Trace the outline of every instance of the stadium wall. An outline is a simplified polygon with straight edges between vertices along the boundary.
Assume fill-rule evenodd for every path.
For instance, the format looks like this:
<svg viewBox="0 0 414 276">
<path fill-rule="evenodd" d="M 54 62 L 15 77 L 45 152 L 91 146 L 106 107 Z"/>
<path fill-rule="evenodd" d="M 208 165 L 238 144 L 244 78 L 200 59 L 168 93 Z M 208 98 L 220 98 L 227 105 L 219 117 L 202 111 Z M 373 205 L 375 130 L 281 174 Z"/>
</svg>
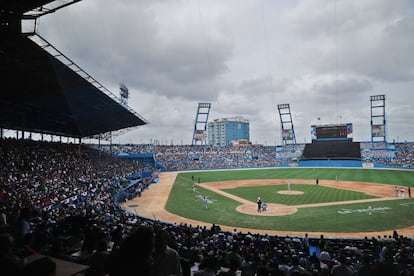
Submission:
<svg viewBox="0 0 414 276">
<path fill-rule="evenodd" d="M 302 161 L 298 162 L 298 167 L 363 167 L 362 163 L 361 161 L 349 160 L 310 160 L 306 161 Z"/>
</svg>

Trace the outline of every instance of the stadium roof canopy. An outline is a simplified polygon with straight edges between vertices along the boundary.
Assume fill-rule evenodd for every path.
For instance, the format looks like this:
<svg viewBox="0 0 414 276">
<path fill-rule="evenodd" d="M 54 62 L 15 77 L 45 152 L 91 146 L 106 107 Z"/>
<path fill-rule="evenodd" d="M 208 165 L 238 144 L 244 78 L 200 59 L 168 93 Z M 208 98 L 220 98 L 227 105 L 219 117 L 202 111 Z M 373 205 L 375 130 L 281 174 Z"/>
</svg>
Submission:
<svg viewBox="0 0 414 276">
<path fill-rule="evenodd" d="M 148 122 L 126 105 L 120 104 L 119 99 L 40 36 L 34 32 L 27 34 L 21 32 L 21 19 L 33 19 L 57 9 L 79 1 L 63 1 L 3 0 L 0 4 L 0 122 L 0 128 L 12 129 L 73 137 L 88 137 L 132 127 L 144 125 Z M 62 2 L 49 9 L 43 6 L 53 2 Z M 35 42 L 34 37 L 44 43 Z"/>
</svg>

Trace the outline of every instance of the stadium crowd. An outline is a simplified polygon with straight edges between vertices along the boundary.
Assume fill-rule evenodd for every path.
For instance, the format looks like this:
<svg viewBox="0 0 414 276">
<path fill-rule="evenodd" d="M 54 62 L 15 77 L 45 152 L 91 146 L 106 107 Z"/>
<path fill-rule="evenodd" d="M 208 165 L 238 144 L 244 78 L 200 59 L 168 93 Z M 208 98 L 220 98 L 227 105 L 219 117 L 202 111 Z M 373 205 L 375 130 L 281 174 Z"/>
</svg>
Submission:
<svg viewBox="0 0 414 276">
<path fill-rule="evenodd" d="M 385 146 L 384 142 L 377 142 L 372 144 L 370 143 L 364 143 L 365 146 L 361 146 L 361 155 L 362 159 L 367 161 L 385 165 L 385 166 L 399 168 L 406 168 L 410 169 L 414 168 L 414 143 L 396 143 L 390 144 Z M 372 147 L 369 147 L 370 144 Z M 363 143 L 360 144 L 363 145 Z"/>
<path fill-rule="evenodd" d="M 374 141 L 372 142 L 360 142 L 360 145 L 361 149 L 388 149 L 388 147 L 389 147 L 387 143 L 383 141 Z"/>
<path fill-rule="evenodd" d="M 396 157 L 391 160 L 390 165 L 397 167 L 410 168 L 414 168 L 414 143 L 396 143 L 395 146 L 395 156 Z"/>
<path fill-rule="evenodd" d="M 277 147 L 273 146 L 251 145 L 220 147 L 204 146 L 182 145 L 137 145 L 128 144 L 124 145 L 99 145 L 94 147 L 109 153 L 127 153 L 152 154 L 157 162 L 169 171 L 208 169 L 256 168 L 261 167 L 271 167 L 291 164 L 299 161 L 304 150 L 305 144 L 287 145 Z M 375 142 L 360 142 L 361 154 L 361 161 L 366 162 L 380 164 L 391 167 L 404 168 L 414 168 L 414 143 L 387 143 L 379 141 Z"/>
<path fill-rule="evenodd" d="M 124 145 L 113 145 L 110 147 L 107 145 L 94 146 L 108 153 L 112 152 L 116 154 L 123 153 L 141 154 L 145 153 L 149 153 L 153 154 L 156 161 L 169 171 L 176 170 L 218 169 L 248 168 L 267 167 L 279 166 L 283 164 L 287 164 L 298 155 L 298 150 L 290 147 L 283 151 L 277 153 L 277 147 L 273 146 L 254 145 L 232 146 L 216 147 L 205 145 L 172 145 L 168 146 L 164 145 L 133 145 L 128 144 Z M 298 145 L 296 148 L 300 148 Z"/>
<path fill-rule="evenodd" d="M 7 251 L 2 254 L 10 254 L 10 248 L 3 248 L 12 236 L 19 251 L 20 257 L 24 257 L 34 250 L 54 256 L 67 256 L 70 250 L 82 244 L 86 251 L 90 249 L 83 236 L 95 228 L 109 233 L 120 223 L 125 223 L 134 218 L 125 214 L 115 204 L 113 195 L 119 191 L 128 181 L 126 177 L 147 169 L 154 170 L 154 168 L 144 168 L 142 164 L 132 161 L 118 160 L 85 146 L 25 140 L 4 139 L 0 141 L 0 158 L 1 162 L 0 181 L 1 232 L 0 243 L 0 248 Z M 7 256 L 2 255 L 5 259 L 1 258 L 1 267 L 8 271 L 8 267 L 4 262 L 8 260 Z M 141 180 L 136 186 L 145 189 L 145 181 Z"/>
<path fill-rule="evenodd" d="M 53 261 L 47 258 L 40 262 L 24 263 L 25 258 L 38 253 L 90 266 L 83 275 L 132 275 L 174 275 L 279 275 L 413 275 L 412 267 L 414 260 L 413 240 L 409 237 L 404 237 L 395 232 L 389 236 L 360 239 L 327 239 L 323 237 L 295 237 L 245 233 L 238 231 L 222 231 L 219 226 L 204 227 L 184 224 L 171 224 L 139 217 L 117 207 L 117 199 L 128 198 L 125 194 L 138 195 L 151 187 L 151 182 L 157 174 L 156 169 L 137 162 L 113 158 L 105 153 L 83 145 L 67 144 L 25 140 L 1 139 L 0 144 L 0 269 L 1 275 L 54 275 L 38 272 L 53 270 Z M 143 172 L 152 172 L 145 178 Z"/>
<path fill-rule="evenodd" d="M 391 151 L 389 150 L 380 149 L 376 149 L 374 150 L 365 150 L 361 151 L 361 156 L 362 160 L 373 161 L 380 161 L 385 159 L 388 160 L 391 158 Z"/>
</svg>

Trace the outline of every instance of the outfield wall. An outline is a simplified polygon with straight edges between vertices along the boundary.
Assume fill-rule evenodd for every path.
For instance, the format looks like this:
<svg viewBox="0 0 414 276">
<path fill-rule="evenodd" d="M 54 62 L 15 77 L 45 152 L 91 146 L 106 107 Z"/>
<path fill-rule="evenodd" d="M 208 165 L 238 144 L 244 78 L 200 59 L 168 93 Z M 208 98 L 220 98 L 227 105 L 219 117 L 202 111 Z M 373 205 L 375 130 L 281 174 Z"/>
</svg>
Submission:
<svg viewBox="0 0 414 276">
<path fill-rule="evenodd" d="M 361 161 L 351 160 L 309 160 L 305 161 L 302 161 L 298 162 L 298 167 L 363 167 L 363 163 Z"/>
</svg>

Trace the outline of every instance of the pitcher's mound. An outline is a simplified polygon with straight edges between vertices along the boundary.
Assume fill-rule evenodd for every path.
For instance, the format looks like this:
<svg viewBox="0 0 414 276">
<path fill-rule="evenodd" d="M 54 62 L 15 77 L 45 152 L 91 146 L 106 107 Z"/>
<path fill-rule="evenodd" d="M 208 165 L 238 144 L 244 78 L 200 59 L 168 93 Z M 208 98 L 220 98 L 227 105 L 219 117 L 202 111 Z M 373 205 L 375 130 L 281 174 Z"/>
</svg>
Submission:
<svg viewBox="0 0 414 276">
<path fill-rule="evenodd" d="M 303 194 L 305 193 L 301 191 L 287 190 L 281 190 L 283 191 L 278 191 L 279 194 L 292 195 L 298 195 Z"/>
<path fill-rule="evenodd" d="M 239 206 L 238 206 L 236 210 L 241 213 L 250 214 L 248 215 L 269 216 L 280 216 L 293 214 L 297 212 L 297 208 L 285 205 L 277 204 L 269 204 L 268 202 L 267 206 L 267 210 L 265 211 L 258 212 L 257 209 L 257 204 L 246 204 Z"/>
</svg>

